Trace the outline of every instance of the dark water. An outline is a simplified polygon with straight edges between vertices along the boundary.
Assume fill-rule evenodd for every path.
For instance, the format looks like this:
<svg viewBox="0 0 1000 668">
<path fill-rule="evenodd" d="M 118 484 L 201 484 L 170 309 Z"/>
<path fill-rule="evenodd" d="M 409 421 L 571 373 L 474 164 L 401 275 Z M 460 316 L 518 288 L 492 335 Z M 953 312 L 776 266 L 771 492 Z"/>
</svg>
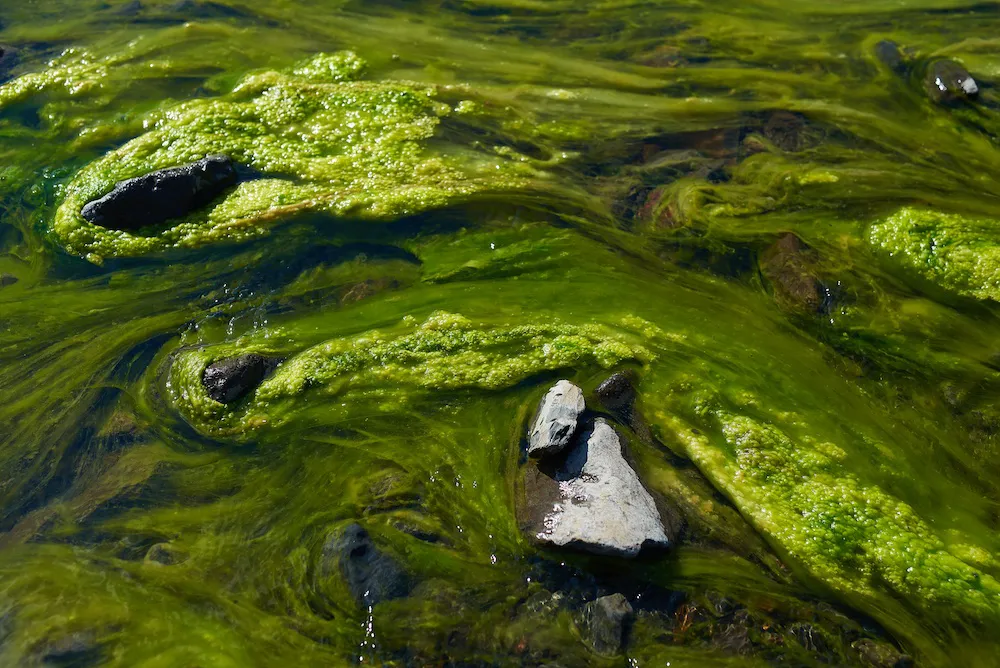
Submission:
<svg viewBox="0 0 1000 668">
<path fill-rule="evenodd" d="M 401 666 L 997 665 L 1000 620 L 1000 410 L 1000 201 L 998 5 L 940 1 L 702 2 L 512 0 L 427 2 L 1 0 L 0 198 L 0 666 L 262 666 L 367 664 Z M 677 533 L 672 548 L 630 560 L 540 547 L 522 529 L 526 430 L 542 394 L 560 377 L 582 386 L 590 406 L 616 422 L 631 463 Z M 79 211 L 124 180 L 215 154 L 234 160 L 240 184 L 182 218 L 124 230 L 93 225 Z M 405 594 L 370 605 L 351 589 L 332 546 L 352 522 L 366 528 L 375 550 L 406 575 Z M 201 383 L 207 365 L 248 352 L 284 362 L 239 400 L 221 405 Z M 590 600 L 623 593 L 635 611 L 620 652 L 595 650 L 586 617 Z M 612 373 L 627 370 L 636 381 L 637 404 L 624 413 L 600 402 L 594 391 Z"/>
</svg>

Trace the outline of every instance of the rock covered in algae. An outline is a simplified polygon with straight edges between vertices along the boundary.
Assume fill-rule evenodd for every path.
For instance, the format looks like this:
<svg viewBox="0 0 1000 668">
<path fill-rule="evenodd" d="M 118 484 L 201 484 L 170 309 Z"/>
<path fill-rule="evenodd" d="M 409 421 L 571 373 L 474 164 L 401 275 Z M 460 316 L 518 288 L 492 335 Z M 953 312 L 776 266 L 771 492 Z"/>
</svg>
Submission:
<svg viewBox="0 0 1000 668">
<path fill-rule="evenodd" d="M 912 208 L 905 208 L 872 226 L 869 235 L 870 243 L 877 249 L 887 254 L 900 264 L 942 287 L 964 295 L 982 299 L 1000 300 L 1000 221 Z"/>
<path fill-rule="evenodd" d="M 882 605 L 884 593 L 925 610 L 948 611 L 974 619 L 1000 621 L 1000 583 L 950 546 L 908 504 L 874 484 L 862 480 L 845 465 L 846 452 L 835 443 L 798 433 L 794 414 L 775 413 L 768 418 L 745 415 L 726 408 L 725 397 L 684 384 L 688 409 L 695 418 L 693 424 L 661 411 L 656 419 L 674 431 L 697 466 L 725 493 L 756 528 L 780 547 L 782 552 L 832 589 L 873 606 Z"/>
<path fill-rule="evenodd" d="M 457 102 L 454 107 L 440 100 L 436 87 L 390 81 L 360 81 L 365 63 L 352 53 L 321 54 L 287 72 L 269 71 L 248 75 L 226 96 L 188 101 L 162 113 L 149 131 L 83 168 L 68 185 L 51 227 L 55 239 L 69 251 L 99 263 L 104 257 L 138 256 L 174 247 L 193 247 L 220 240 L 241 240 L 265 234 L 272 223 L 306 211 L 365 219 L 392 219 L 467 201 L 475 196 L 526 189 L 534 172 L 513 152 L 460 145 L 434 149 L 429 144 L 442 120 L 476 107 Z M 240 184 L 218 201 L 168 222 L 165 229 L 149 228 L 145 236 L 103 227 L 85 219 L 80 212 L 87 203 L 107 195 L 120 182 L 189 163 L 217 154 L 229 156 L 235 163 L 262 176 Z"/>
<path fill-rule="evenodd" d="M 403 400 L 409 395 L 424 391 L 469 389 L 496 390 L 507 388 L 540 372 L 591 365 L 607 368 L 626 360 L 648 361 L 652 354 L 626 333 L 600 326 L 553 323 L 506 326 L 478 326 L 459 314 L 435 312 L 419 325 L 409 316 L 400 329 L 392 332 L 371 331 L 357 337 L 330 340 L 288 357 L 235 411 L 210 397 L 202 383 L 205 368 L 214 361 L 239 354 L 274 354 L 256 343 L 243 342 L 183 350 L 176 355 L 170 370 L 169 390 L 174 402 L 192 425 L 212 433 L 239 433 L 256 424 L 281 422 L 309 400 L 302 394 L 351 395 L 355 402 L 375 395 L 383 407 L 391 407 L 390 396 Z"/>
</svg>

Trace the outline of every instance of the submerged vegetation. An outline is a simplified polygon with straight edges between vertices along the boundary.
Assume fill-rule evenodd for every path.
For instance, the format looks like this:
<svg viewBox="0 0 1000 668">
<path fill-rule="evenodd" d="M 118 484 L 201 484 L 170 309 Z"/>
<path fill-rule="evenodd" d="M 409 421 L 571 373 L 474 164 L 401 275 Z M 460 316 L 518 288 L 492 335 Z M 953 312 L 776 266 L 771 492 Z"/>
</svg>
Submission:
<svg viewBox="0 0 1000 668">
<path fill-rule="evenodd" d="M 669 3 L 656 0 L 377 2 L 300 0 L 87 2 L 45 1 L 0 9 L 0 363 L 0 665 L 224 666 L 375 665 L 994 665 L 1000 616 L 1000 314 L 999 59 L 996 7 L 953 0 Z M 561 377 L 584 389 L 588 419 L 621 436 L 627 460 L 655 502 L 671 546 L 630 559 L 541 545 L 522 529 L 527 475 L 545 475 L 546 463 L 527 462 L 525 434 L 544 394 Z M 167 222 L 103 227 L 83 207 L 123 188 L 156 188 L 206 158 L 231 170 L 219 191 Z"/>
</svg>

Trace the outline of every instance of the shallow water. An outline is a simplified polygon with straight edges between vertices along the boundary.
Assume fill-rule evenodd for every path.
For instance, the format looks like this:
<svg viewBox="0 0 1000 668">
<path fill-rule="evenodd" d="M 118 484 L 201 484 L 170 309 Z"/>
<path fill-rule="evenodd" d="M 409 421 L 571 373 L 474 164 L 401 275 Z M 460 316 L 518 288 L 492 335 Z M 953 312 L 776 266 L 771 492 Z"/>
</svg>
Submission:
<svg viewBox="0 0 1000 668">
<path fill-rule="evenodd" d="M 731 2 L 456 0 L 440 2 L 1 0 L 0 198 L 0 665 L 225 666 L 344 665 L 704 666 L 709 665 L 997 665 L 1000 606 L 999 347 L 1000 251 L 999 12 L 995 4 L 941 1 Z M 615 420 L 637 473 L 681 531 L 671 549 L 629 560 L 541 548 L 520 529 L 526 428 L 545 390 L 561 377 L 580 384 L 591 407 Z M 219 201 L 179 221 L 122 233 L 90 225 L 78 210 L 121 180 L 216 153 L 230 154 L 248 179 Z M 410 595 L 368 606 L 358 605 L 323 546 L 353 521 L 410 574 Z M 226 406 L 209 399 L 200 380 L 207 364 L 245 351 L 281 357 L 285 362 L 247 397 Z M 581 618 L 586 602 L 616 591 L 627 595 L 636 613 L 619 655 L 593 650 Z M 927 93 L 926 75 L 941 58 L 962 64 L 978 82 L 978 96 L 942 103 Z M 627 416 L 601 406 L 593 391 L 609 374 L 634 372 L 639 402 Z M 885 39 L 899 45 L 899 60 L 886 57 Z"/>
</svg>

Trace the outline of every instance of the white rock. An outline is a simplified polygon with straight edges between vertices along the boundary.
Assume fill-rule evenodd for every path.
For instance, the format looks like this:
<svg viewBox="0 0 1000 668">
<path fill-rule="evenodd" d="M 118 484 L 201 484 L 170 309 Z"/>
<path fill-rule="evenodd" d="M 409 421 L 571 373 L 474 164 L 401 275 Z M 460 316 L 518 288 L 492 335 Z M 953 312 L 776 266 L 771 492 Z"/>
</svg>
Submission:
<svg viewBox="0 0 1000 668">
<path fill-rule="evenodd" d="M 529 437 L 528 455 L 533 456 L 551 455 L 563 450 L 571 441 L 577 427 L 579 417 L 585 409 L 585 404 L 582 390 L 567 380 L 561 380 L 548 391 L 543 400 Z"/>
<path fill-rule="evenodd" d="M 612 427 L 603 419 L 596 419 L 593 429 L 580 435 L 565 463 L 555 474 L 559 485 L 559 498 L 545 515 L 536 536 L 539 541 L 562 547 L 572 547 L 595 553 L 632 557 L 636 556 L 645 545 L 667 546 L 669 542 L 653 499 L 622 455 L 620 439 Z"/>
</svg>

